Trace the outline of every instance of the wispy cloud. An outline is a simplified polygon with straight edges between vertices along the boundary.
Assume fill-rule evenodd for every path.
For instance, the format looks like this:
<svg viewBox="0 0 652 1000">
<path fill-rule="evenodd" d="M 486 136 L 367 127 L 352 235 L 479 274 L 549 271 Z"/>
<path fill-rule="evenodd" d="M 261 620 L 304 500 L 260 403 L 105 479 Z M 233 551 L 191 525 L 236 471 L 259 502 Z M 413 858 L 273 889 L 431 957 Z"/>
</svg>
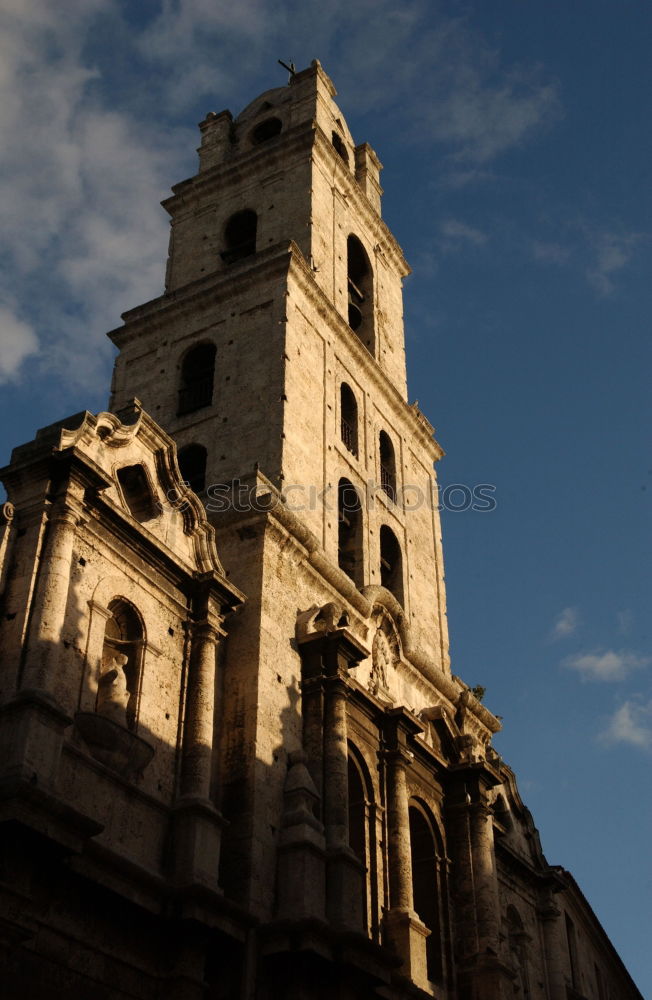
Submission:
<svg viewBox="0 0 652 1000">
<path fill-rule="evenodd" d="M 588 238 L 588 244 L 591 260 L 586 270 L 587 279 L 601 297 L 610 295 L 614 290 L 616 277 L 630 262 L 637 246 L 641 243 L 643 236 L 639 233 L 598 232 L 590 234 Z"/>
<path fill-rule="evenodd" d="M 633 672 L 648 666 L 652 659 L 632 651 L 624 650 L 618 651 L 608 650 L 577 654 L 567 657 L 562 663 L 562 667 L 578 672 L 583 680 L 592 680 L 604 682 L 611 682 L 623 680 Z"/>
<path fill-rule="evenodd" d="M 538 240 L 532 241 L 532 253 L 535 259 L 547 262 L 561 265 L 567 263 L 571 256 L 571 248 L 556 242 L 550 242 Z"/>
<path fill-rule="evenodd" d="M 481 246 L 487 242 L 488 236 L 482 231 L 457 219 L 449 218 L 440 224 L 440 232 L 444 242 L 447 247 L 461 246 L 466 245 Z"/>
<path fill-rule="evenodd" d="M 600 227 L 596 223 L 577 218 L 560 224 L 561 238 L 550 240 L 539 238 L 530 241 L 530 252 L 533 258 L 540 262 L 579 271 L 600 298 L 608 297 L 616 291 L 618 278 L 622 277 L 628 267 L 634 262 L 637 252 L 647 239 L 644 233 L 627 230 L 616 224 Z"/>
<path fill-rule="evenodd" d="M 183 0 L 165 4 L 138 41 L 141 52 L 153 63 L 164 65 L 174 60 L 175 71 L 166 81 L 169 98 L 178 107 L 227 84 L 232 71 L 245 72 L 256 69 L 271 50 L 281 52 L 305 66 L 309 58 L 299 59 L 299 53 L 316 53 L 336 79 L 350 106 L 363 113 L 381 108 L 398 124 L 403 135 L 415 141 L 435 142 L 446 147 L 446 156 L 459 163 L 461 170 L 475 176 L 473 168 L 488 163 L 556 119 L 561 112 L 559 85 L 536 66 L 506 64 L 500 51 L 489 44 L 465 17 L 455 17 L 431 0 L 408 0 L 398 7 L 393 0 L 332 1 L 326 6 L 311 0 L 292 0 L 273 8 L 263 0 L 245 0 L 229 7 L 204 0 Z"/>
<path fill-rule="evenodd" d="M 0 305 L 0 383 L 5 382 L 16 376 L 23 361 L 29 356 L 37 352 L 39 346 L 37 337 L 31 325 L 22 320 L 7 306 Z"/>
<path fill-rule="evenodd" d="M 113 5 L 105 0 L 71 0 L 64 17 L 45 0 L 34 0 L 29 6 L 11 2 L 0 17 L 0 84 L 4 93 L 0 108 L 0 147 L 3 159 L 0 186 L 0 222 L 7 249 L 1 254 L 0 295 L 9 305 L 2 315 L 3 378 L 18 376 L 22 361 L 35 356 L 42 369 L 92 389 L 106 383 L 106 367 L 112 351 L 103 333 L 117 324 L 120 311 L 162 291 L 167 222 L 157 203 L 168 189 L 180 145 L 171 132 L 103 105 L 99 96 L 100 73 L 85 55 L 85 41 L 97 15 L 109 13 Z M 14 292 L 20 296 L 21 311 L 11 307 Z"/>
<path fill-rule="evenodd" d="M 629 609 L 624 609 L 624 610 L 617 612 L 616 618 L 617 618 L 619 632 L 624 635 L 629 635 L 633 628 L 635 617 L 633 612 Z"/>
<path fill-rule="evenodd" d="M 554 641 L 566 638 L 574 634 L 577 630 L 580 620 L 578 609 L 574 607 L 567 607 L 561 611 L 555 620 L 550 631 L 550 639 Z"/>
<path fill-rule="evenodd" d="M 642 749 L 652 749 L 652 700 L 645 702 L 629 699 L 622 704 L 614 713 L 605 729 L 599 735 L 600 741 L 608 745 L 623 743 Z"/>
</svg>

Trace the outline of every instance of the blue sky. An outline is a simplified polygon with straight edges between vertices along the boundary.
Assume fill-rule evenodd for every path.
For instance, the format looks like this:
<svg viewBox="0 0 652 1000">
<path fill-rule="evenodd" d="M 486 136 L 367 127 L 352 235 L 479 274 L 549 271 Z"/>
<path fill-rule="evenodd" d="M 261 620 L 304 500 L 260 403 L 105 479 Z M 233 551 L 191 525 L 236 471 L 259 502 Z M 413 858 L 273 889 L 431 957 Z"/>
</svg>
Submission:
<svg viewBox="0 0 652 1000">
<path fill-rule="evenodd" d="M 447 455 L 439 470 L 442 483 L 494 483 L 498 505 L 493 513 L 445 513 L 444 534 L 453 672 L 487 688 L 485 703 L 506 720 L 495 745 L 518 773 L 522 795 L 534 813 L 548 860 L 571 868 L 645 995 L 652 987 L 647 959 L 652 891 L 650 772 L 652 761 L 652 637 L 649 624 L 651 457 L 650 447 L 651 183 L 651 6 L 648 0 L 478 0 L 468 3 L 373 0 L 273 3 L 269 0 L 181 0 L 177 3 L 67 0 L 64 13 L 46 0 L 2 0 L 0 7 L 0 230 L 0 362 L 2 459 L 44 424 L 82 408 L 104 408 L 113 351 L 103 332 L 118 325 L 120 312 L 160 293 L 167 245 L 167 218 L 158 205 L 172 184 L 195 172 L 196 124 L 208 110 L 239 110 L 260 91 L 285 82 L 277 57 L 305 66 L 317 56 L 338 87 L 338 99 L 356 141 L 370 141 L 384 164 L 384 215 L 414 268 L 405 288 L 410 394 L 434 423 Z"/>
</svg>

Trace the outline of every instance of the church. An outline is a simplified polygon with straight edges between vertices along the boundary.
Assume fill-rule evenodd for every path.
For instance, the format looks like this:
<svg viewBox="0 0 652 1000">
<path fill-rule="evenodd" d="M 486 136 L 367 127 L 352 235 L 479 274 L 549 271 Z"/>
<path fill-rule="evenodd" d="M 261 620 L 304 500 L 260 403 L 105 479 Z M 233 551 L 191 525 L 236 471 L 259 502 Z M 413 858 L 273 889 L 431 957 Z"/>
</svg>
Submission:
<svg viewBox="0 0 652 1000">
<path fill-rule="evenodd" d="M 380 161 L 369 144 L 355 142 L 336 103 L 333 84 L 317 61 L 281 86 L 260 95 L 238 115 L 210 113 L 200 124 L 199 172 L 176 186 L 164 205 L 172 224 L 164 294 L 127 312 L 110 337 L 118 350 L 107 413 L 78 413 L 40 430 L 0 472 L 8 497 L 0 516 L 0 966 L 5 1000 L 508 1000 L 641 1000 L 639 992 L 570 872 L 547 861 L 513 774 L 491 745 L 501 723 L 450 666 L 435 465 L 443 454 L 426 416 L 407 397 L 401 287 L 409 265 L 381 216 Z"/>
</svg>

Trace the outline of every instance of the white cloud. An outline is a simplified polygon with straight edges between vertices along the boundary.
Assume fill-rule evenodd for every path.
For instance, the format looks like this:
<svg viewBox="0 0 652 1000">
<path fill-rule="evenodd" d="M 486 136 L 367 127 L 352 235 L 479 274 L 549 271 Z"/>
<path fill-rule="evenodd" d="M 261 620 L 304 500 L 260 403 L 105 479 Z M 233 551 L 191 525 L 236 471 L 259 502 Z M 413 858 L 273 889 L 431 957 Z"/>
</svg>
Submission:
<svg viewBox="0 0 652 1000">
<path fill-rule="evenodd" d="M 68 0 L 64 15 L 48 0 L 3 0 L 0 15 L 0 224 L 6 249 L 0 250 L 0 300 L 10 302 L 2 378 L 17 377 L 23 359 L 30 357 L 57 378 L 97 389 L 105 384 L 112 350 L 103 332 L 118 325 L 120 312 L 162 291 L 168 222 L 158 203 L 172 184 L 191 172 L 196 133 L 171 125 L 179 108 L 185 121 L 199 99 L 219 108 L 250 98 L 261 81 L 282 86 L 286 73 L 276 65 L 276 54 L 303 67 L 317 54 L 345 94 L 347 105 L 362 113 L 383 108 L 387 125 L 402 142 L 440 144 L 437 161 L 463 180 L 484 176 L 484 165 L 546 124 L 558 110 L 557 88 L 537 68 L 508 66 L 466 19 L 436 14 L 427 0 L 409 0 L 399 8 L 392 0 L 335 0 L 327 6 L 312 0 L 291 0 L 280 8 L 264 0 L 246 0 L 230 5 L 212 0 L 163 0 L 135 19 L 118 0 Z M 479 229 L 454 219 L 445 221 L 442 234 L 454 245 L 479 245 L 487 238 Z"/>
<path fill-rule="evenodd" d="M 615 287 L 614 277 L 625 268 L 629 263 L 637 246 L 642 241 L 642 235 L 638 233 L 626 233 L 602 232 L 589 236 L 589 248 L 592 260 L 586 271 L 586 276 L 589 282 L 602 297 L 607 296 L 613 292 Z"/>
<path fill-rule="evenodd" d="M 567 607 L 561 611 L 555 620 L 551 629 L 550 636 L 551 640 L 556 640 L 565 638 L 575 633 L 578 627 L 580 619 L 578 610 L 573 607 Z"/>
<path fill-rule="evenodd" d="M 563 240 L 533 239 L 530 244 L 530 250 L 534 259 L 547 263 L 581 269 L 584 277 L 601 299 L 612 294 L 616 288 L 616 281 L 633 261 L 637 250 L 646 239 L 645 233 L 622 230 L 615 223 L 609 228 L 601 228 L 583 219 L 576 219 L 566 223 L 559 223 L 557 227 L 562 232 Z"/>
<path fill-rule="evenodd" d="M 2 367 L 5 378 L 17 372 L 20 359 L 35 350 L 36 336 L 42 344 L 38 363 L 62 379 L 95 388 L 106 384 L 106 370 L 112 350 L 103 332 L 118 325 L 121 310 L 160 293 L 163 283 L 167 221 L 157 202 L 166 194 L 186 146 L 172 133 L 156 124 L 104 107 L 99 95 L 100 72 L 84 55 L 84 45 L 99 13 L 107 17 L 115 11 L 110 0 L 71 0 L 64 17 L 46 0 L 34 0 L 30 4 L 6 3 L 0 21 L 0 146 L 3 163 L 0 184 L 0 224 L 7 249 L 1 255 L 0 295 L 20 294 L 22 326 L 11 325 L 12 353 Z"/>
<path fill-rule="evenodd" d="M 345 95 L 348 106 L 362 112 L 383 108 L 413 140 L 442 143 L 463 172 L 476 176 L 470 167 L 487 163 L 560 115 L 559 87 L 555 80 L 546 79 L 538 67 L 505 65 L 498 50 L 490 47 L 465 17 L 452 17 L 427 0 L 408 0 L 398 7 L 393 0 L 333 0 L 327 5 L 308 0 L 291 0 L 274 8 L 263 0 L 244 0 L 230 7 L 212 0 L 181 0 L 174 4 L 167 2 L 139 40 L 140 51 L 154 63 L 163 65 L 174 60 L 175 72 L 166 78 L 167 97 L 177 107 L 227 86 L 232 75 L 258 71 L 261 63 L 277 52 L 287 61 L 293 57 L 301 69 L 316 54 Z"/>
<path fill-rule="evenodd" d="M 651 658 L 642 656 L 634 652 L 625 650 L 620 651 L 606 650 L 579 654 L 568 657 L 563 661 L 562 665 L 567 668 L 578 672 L 584 680 L 594 680 L 608 682 L 622 680 L 634 671 L 645 667 L 651 662 Z"/>
<path fill-rule="evenodd" d="M 461 221 L 456 219 L 451 218 L 440 224 L 440 231 L 445 238 L 447 243 L 468 244 L 479 246 L 487 242 L 488 237 L 484 232 Z"/>
<path fill-rule="evenodd" d="M 534 240 L 532 244 L 532 252 L 535 259 L 557 264 L 566 264 L 571 256 L 571 248 L 555 242 L 549 242 L 538 240 Z"/>
<path fill-rule="evenodd" d="M 638 702 L 630 699 L 624 702 L 614 713 L 607 726 L 599 736 L 600 741 L 609 745 L 624 743 L 643 749 L 652 749 L 652 699 L 646 703 Z"/>
<path fill-rule="evenodd" d="M 0 382 L 7 381 L 17 374 L 23 361 L 38 350 L 38 340 L 34 331 L 30 325 L 18 318 L 10 308 L 0 305 Z"/>
</svg>

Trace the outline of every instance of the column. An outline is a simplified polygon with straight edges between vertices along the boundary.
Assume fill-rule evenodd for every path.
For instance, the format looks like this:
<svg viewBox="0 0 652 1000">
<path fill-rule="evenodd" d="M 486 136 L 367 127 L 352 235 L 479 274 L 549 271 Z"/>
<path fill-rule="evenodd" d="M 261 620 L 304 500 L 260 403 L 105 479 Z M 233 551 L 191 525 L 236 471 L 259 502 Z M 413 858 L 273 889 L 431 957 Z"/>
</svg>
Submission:
<svg viewBox="0 0 652 1000">
<path fill-rule="evenodd" d="M 545 905 L 539 909 L 538 914 L 542 926 L 545 955 L 545 961 L 548 989 L 548 1000 L 566 1000 L 567 994 L 562 960 L 562 956 L 566 953 L 566 945 L 562 938 L 562 932 L 561 911 L 555 904 L 552 892 Z"/>
<path fill-rule="evenodd" d="M 214 710 L 216 683 L 216 660 L 218 641 L 222 634 L 219 624 L 219 617 L 209 611 L 204 617 L 188 626 L 191 636 L 187 685 L 179 797 L 175 805 L 173 827 L 173 866 L 175 879 L 178 885 L 186 886 L 200 884 L 218 892 L 218 876 L 222 831 L 225 824 L 221 815 L 211 800 L 214 730 Z"/>
<path fill-rule="evenodd" d="M 210 800 L 213 751 L 214 710 L 217 643 L 219 635 L 219 629 L 206 620 L 196 624 L 193 629 L 191 648 L 191 659 L 187 690 L 181 789 L 181 795 Z"/>
<path fill-rule="evenodd" d="M 346 706 L 348 691 L 343 679 L 337 675 L 328 680 L 326 691 L 324 721 L 324 808 L 326 843 L 330 849 L 348 847 L 349 839 L 348 816 L 348 758 Z"/>
<path fill-rule="evenodd" d="M 76 529 L 81 519 L 81 510 L 67 498 L 52 508 L 48 522 L 46 542 L 40 560 L 40 567 L 31 614 L 34 632 L 30 629 L 27 656 L 22 678 L 21 688 L 30 691 L 37 690 L 55 698 L 57 685 L 57 667 L 67 607 L 73 549 Z"/>
<path fill-rule="evenodd" d="M 303 736 L 308 768 L 318 791 L 323 797 L 323 823 L 325 827 L 327 884 L 326 912 L 328 919 L 337 929 L 359 931 L 364 930 L 363 891 L 365 869 L 349 845 L 348 800 L 347 702 L 349 694 L 348 670 L 370 654 L 346 627 L 335 627 L 325 629 L 298 631 L 298 642 L 302 660 L 303 716 Z"/>
<path fill-rule="evenodd" d="M 500 909 L 494 849 L 492 817 L 492 811 L 483 801 L 469 805 L 470 836 L 477 921 L 478 951 L 498 953 L 500 926 Z"/>
<path fill-rule="evenodd" d="M 18 780 L 33 782 L 36 775 L 39 787 L 56 787 L 64 733 L 72 720 L 57 699 L 59 680 L 59 663 L 69 590 L 72 556 L 76 529 L 83 513 L 75 498 L 65 495 L 51 508 L 30 612 L 30 624 L 26 642 L 26 654 L 17 694 L 3 705 L 0 714 L 0 766 L 3 774 Z"/>
<path fill-rule="evenodd" d="M 501 780 L 484 761 L 461 767 L 453 773 L 448 792 L 447 820 L 449 848 L 453 854 L 454 912 L 456 951 L 458 958 L 458 990 L 466 991 L 477 1000 L 500 1000 L 512 995 L 512 983 L 509 971 L 499 958 L 500 908 L 493 833 L 492 812 L 487 802 L 487 791 Z"/>
<path fill-rule="evenodd" d="M 404 750 L 396 750 L 387 755 L 387 827 L 389 875 L 390 910 L 413 911 L 413 897 L 408 794 L 406 769 L 410 762 Z"/>
<path fill-rule="evenodd" d="M 325 664 L 328 676 L 324 680 L 323 782 L 324 812 L 327 858 L 327 895 L 326 899 L 327 917 L 337 928 L 362 932 L 364 928 L 363 901 L 363 888 L 366 870 L 349 845 L 348 805 L 349 801 L 348 780 L 347 705 L 349 693 L 347 681 L 349 659 L 337 633 L 333 633 L 329 639 Z"/>
<path fill-rule="evenodd" d="M 408 745 L 409 737 L 422 731 L 422 727 L 405 708 L 397 708 L 386 713 L 384 738 L 388 748 L 384 755 L 386 767 L 387 821 L 387 856 L 390 906 L 384 917 L 383 924 L 386 939 L 403 961 L 402 972 L 424 990 L 430 991 L 427 968 L 426 940 L 430 932 L 413 909 L 413 891 L 407 772 L 413 758 Z"/>
</svg>

